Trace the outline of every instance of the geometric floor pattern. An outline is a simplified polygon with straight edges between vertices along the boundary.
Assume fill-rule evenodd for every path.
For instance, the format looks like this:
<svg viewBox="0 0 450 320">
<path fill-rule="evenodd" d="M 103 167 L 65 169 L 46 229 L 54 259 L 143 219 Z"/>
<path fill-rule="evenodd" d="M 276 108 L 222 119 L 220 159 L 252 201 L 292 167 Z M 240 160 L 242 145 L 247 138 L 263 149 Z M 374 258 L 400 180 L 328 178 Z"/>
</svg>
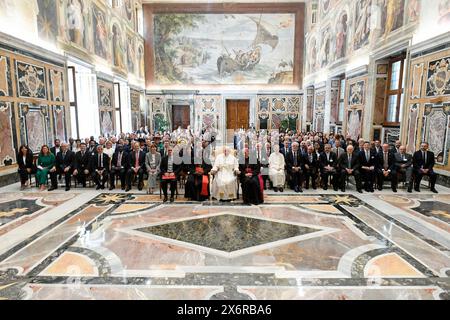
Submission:
<svg viewBox="0 0 450 320">
<path fill-rule="evenodd" d="M 388 194 L 333 194 L 329 193 L 293 194 L 267 194 L 263 206 L 246 206 L 239 202 L 231 203 L 206 202 L 202 203 L 187 202 L 180 198 L 173 204 L 162 204 L 157 195 L 113 193 L 79 192 L 67 193 L 25 193 L 19 198 L 12 193 L 3 193 L 0 199 L 0 265 L 0 299 L 245 299 L 249 300 L 278 299 L 450 299 L 450 228 L 449 219 L 450 194 L 426 195 Z"/>
</svg>

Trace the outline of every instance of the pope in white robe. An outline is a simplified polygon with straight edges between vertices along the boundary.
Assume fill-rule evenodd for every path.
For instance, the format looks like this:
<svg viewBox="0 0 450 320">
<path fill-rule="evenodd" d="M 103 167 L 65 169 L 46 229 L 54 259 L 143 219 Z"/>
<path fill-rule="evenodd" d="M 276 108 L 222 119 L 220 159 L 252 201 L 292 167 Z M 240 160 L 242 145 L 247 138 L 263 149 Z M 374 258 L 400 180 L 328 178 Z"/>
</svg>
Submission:
<svg viewBox="0 0 450 320">
<path fill-rule="evenodd" d="M 273 151 L 269 158 L 269 177 L 272 182 L 273 186 L 276 191 L 283 188 L 285 183 L 285 159 L 282 153 L 279 152 L 279 148 L 278 144 L 273 146 Z"/>
<path fill-rule="evenodd" d="M 237 198 L 237 180 L 236 176 L 239 172 L 239 164 L 237 158 L 231 154 L 231 150 L 225 146 L 224 152 L 220 154 L 216 155 L 215 159 L 211 173 L 215 176 L 213 181 L 211 185 L 211 193 L 212 197 L 218 200 L 232 200 Z"/>
</svg>

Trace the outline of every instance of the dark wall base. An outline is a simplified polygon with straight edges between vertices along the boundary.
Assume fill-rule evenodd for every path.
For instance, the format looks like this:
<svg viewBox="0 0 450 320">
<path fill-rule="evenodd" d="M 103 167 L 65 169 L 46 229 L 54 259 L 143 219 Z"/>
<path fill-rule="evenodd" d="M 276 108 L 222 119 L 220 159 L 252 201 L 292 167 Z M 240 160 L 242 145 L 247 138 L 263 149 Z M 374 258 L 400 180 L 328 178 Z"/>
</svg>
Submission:
<svg viewBox="0 0 450 320">
<path fill-rule="evenodd" d="M 16 172 L 12 172 L 14 173 L 3 174 L 5 175 L 0 175 L 0 187 L 2 187 L 19 182 L 20 181 L 19 174 Z"/>
<path fill-rule="evenodd" d="M 437 183 L 437 184 L 450 188 L 450 176 L 442 175 L 438 174 Z"/>
</svg>

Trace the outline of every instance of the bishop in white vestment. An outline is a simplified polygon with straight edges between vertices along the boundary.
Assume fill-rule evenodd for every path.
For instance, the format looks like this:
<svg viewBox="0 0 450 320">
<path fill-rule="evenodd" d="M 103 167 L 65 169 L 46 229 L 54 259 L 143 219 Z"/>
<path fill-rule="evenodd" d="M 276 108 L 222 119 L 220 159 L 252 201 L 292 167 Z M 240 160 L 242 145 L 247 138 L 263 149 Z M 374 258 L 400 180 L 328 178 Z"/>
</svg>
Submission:
<svg viewBox="0 0 450 320">
<path fill-rule="evenodd" d="M 285 159 L 282 153 L 279 152 L 279 148 L 278 144 L 273 146 L 273 151 L 269 158 L 269 176 L 272 183 L 275 191 L 282 190 L 284 186 L 285 182 Z"/>
</svg>

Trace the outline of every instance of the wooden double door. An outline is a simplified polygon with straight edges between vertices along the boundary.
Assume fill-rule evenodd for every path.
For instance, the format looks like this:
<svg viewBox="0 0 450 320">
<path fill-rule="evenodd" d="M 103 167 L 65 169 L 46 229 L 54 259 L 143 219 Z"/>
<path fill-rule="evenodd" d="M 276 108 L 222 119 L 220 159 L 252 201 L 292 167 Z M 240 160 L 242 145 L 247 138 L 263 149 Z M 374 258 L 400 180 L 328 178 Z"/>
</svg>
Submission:
<svg viewBox="0 0 450 320">
<path fill-rule="evenodd" d="M 175 130 L 179 127 L 186 129 L 190 124 L 190 106 L 188 105 L 173 105 L 172 108 L 172 126 L 173 130 Z"/>
<path fill-rule="evenodd" d="M 242 128 L 247 129 L 249 128 L 249 114 L 250 100 L 226 100 L 227 114 L 227 125 L 226 129 L 238 129 Z"/>
</svg>

